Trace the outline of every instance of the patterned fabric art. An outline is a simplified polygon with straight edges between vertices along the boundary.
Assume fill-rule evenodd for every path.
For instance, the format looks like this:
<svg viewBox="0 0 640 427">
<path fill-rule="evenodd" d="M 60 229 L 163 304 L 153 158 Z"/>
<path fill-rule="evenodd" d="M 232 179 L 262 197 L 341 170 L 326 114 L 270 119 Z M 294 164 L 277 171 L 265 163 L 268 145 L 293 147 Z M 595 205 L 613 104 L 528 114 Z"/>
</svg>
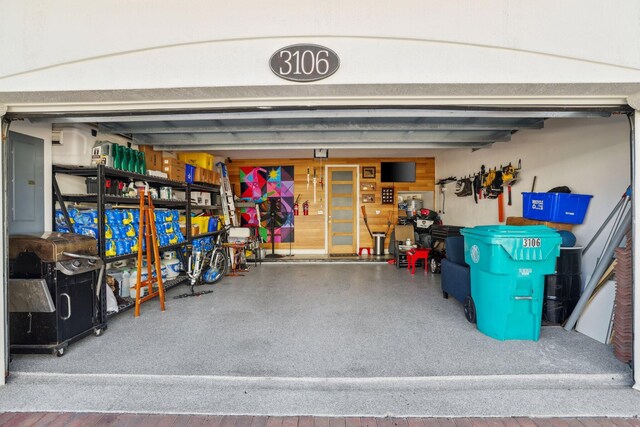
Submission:
<svg viewBox="0 0 640 427">
<path fill-rule="evenodd" d="M 264 167 L 240 167 L 240 178 L 241 198 L 260 203 L 260 226 L 267 229 L 269 243 L 274 238 L 276 243 L 294 242 L 294 218 L 293 214 L 294 192 L 294 166 L 266 166 Z M 255 208 L 242 208 L 241 213 L 241 226 L 258 226 L 257 212 Z M 270 208 L 275 202 L 276 212 L 273 218 L 274 224 L 274 236 L 271 236 L 271 221 Z"/>
</svg>

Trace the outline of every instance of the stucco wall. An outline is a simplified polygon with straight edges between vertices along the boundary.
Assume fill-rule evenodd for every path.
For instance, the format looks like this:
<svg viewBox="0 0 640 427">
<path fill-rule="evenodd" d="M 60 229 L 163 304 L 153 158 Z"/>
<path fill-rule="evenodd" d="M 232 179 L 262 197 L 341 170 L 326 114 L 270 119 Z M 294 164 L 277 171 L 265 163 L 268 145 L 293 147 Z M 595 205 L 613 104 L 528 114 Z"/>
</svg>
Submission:
<svg viewBox="0 0 640 427">
<path fill-rule="evenodd" d="M 640 3 L 632 1 L 609 2 L 570 0 L 539 0 L 533 8 L 529 3 L 500 0 L 477 2 L 458 0 L 448 2 L 407 0 L 384 2 L 330 0 L 322 2 L 279 0 L 263 3 L 245 0 L 230 2 L 204 0 L 183 2 L 179 6 L 147 0 L 128 1 L 126 7 L 116 7 L 107 0 L 94 1 L 66 0 L 55 2 L 27 1 L 7 2 L 0 17 L 0 38 L 4 43 L 4 60 L 0 65 L 0 91 L 77 90 L 296 84 L 282 81 L 269 70 L 268 61 L 271 54 L 281 47 L 294 43 L 319 43 L 333 49 L 342 59 L 340 70 L 320 84 L 411 83 L 516 83 L 640 82 L 640 52 L 630 40 L 640 40 Z"/>
</svg>

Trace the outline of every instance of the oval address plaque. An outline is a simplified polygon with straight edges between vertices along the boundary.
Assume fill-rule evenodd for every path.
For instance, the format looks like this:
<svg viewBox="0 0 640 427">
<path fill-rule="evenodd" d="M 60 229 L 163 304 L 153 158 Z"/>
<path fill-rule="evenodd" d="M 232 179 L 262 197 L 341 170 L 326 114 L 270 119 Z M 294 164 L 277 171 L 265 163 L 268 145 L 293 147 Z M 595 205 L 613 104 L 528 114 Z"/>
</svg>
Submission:
<svg viewBox="0 0 640 427">
<path fill-rule="evenodd" d="M 323 46 L 311 44 L 297 44 L 282 48 L 275 52 L 270 59 L 270 69 L 278 76 L 287 80 L 299 82 L 308 82 L 320 80 L 330 76 L 336 72 L 340 64 L 339 58 L 335 52 Z"/>
</svg>

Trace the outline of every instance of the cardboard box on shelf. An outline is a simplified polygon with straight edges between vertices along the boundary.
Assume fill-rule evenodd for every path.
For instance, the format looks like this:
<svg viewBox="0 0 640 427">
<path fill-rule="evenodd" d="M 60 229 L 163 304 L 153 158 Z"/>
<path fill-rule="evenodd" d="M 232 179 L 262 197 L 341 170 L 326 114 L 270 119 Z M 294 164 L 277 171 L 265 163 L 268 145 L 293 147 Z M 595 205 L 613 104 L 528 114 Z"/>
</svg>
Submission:
<svg viewBox="0 0 640 427">
<path fill-rule="evenodd" d="M 138 146 L 139 151 L 144 152 L 145 156 L 146 170 L 162 170 L 163 163 L 162 160 L 162 151 L 156 151 L 152 146 L 142 145 Z"/>
<path fill-rule="evenodd" d="M 186 164 L 182 161 L 178 159 L 169 157 L 163 157 L 162 162 L 163 166 L 178 166 L 183 168 L 184 170 Z"/>
<path fill-rule="evenodd" d="M 192 191 L 191 194 L 191 201 L 196 205 L 211 205 L 211 195 L 209 192 L 203 191 L 204 192 L 196 191 Z"/>
<path fill-rule="evenodd" d="M 198 183 L 206 182 L 206 172 L 207 172 L 204 168 L 197 166 L 196 166 L 194 178 L 194 182 L 200 182 Z"/>
<path fill-rule="evenodd" d="M 200 167 L 207 170 L 213 170 L 214 166 L 214 156 L 210 154 L 206 153 L 198 152 L 185 152 L 183 153 L 179 153 L 178 157 L 186 163 L 189 164 Z"/>
<path fill-rule="evenodd" d="M 184 182 L 186 170 L 184 162 L 177 159 L 169 158 L 163 158 L 163 171 L 168 174 L 168 179 Z"/>
<path fill-rule="evenodd" d="M 163 159 L 165 158 L 169 158 L 178 159 L 178 156 L 176 152 L 172 151 L 162 151 L 162 155 Z"/>
<path fill-rule="evenodd" d="M 152 176 L 162 178 L 168 178 L 168 174 L 162 171 L 162 166 L 161 164 L 159 170 L 147 170 L 147 174 L 150 176 Z"/>
</svg>

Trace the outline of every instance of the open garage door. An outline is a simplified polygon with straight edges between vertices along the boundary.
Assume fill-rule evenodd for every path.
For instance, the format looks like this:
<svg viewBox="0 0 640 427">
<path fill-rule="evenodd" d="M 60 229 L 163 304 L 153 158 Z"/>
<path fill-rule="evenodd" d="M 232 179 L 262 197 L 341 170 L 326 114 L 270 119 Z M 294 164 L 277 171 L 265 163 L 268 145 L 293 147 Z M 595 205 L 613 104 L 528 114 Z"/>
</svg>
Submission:
<svg viewBox="0 0 640 427">
<path fill-rule="evenodd" d="M 65 114 L 12 113 L 10 119 L 17 120 L 25 118 L 34 123 L 50 123 L 60 126 L 82 123 L 95 125 L 100 133 L 127 137 L 137 144 L 149 145 L 159 150 L 210 152 L 222 159 L 263 159 L 267 163 L 272 159 L 286 158 L 291 159 L 312 157 L 315 148 L 329 149 L 329 159 L 362 157 L 377 158 L 437 157 L 440 150 L 465 150 L 469 153 L 490 152 L 498 144 L 508 144 L 515 136 L 525 131 L 543 131 L 549 122 L 559 123 L 563 120 L 604 120 L 630 113 L 627 108 L 470 108 L 390 108 L 336 108 L 233 111 L 157 111 L 131 114 L 121 111 L 111 111 L 107 114 L 91 112 L 69 112 Z M 436 169 L 436 178 L 442 178 L 441 173 Z M 558 126 L 552 125 L 553 132 L 558 132 Z"/>
</svg>

